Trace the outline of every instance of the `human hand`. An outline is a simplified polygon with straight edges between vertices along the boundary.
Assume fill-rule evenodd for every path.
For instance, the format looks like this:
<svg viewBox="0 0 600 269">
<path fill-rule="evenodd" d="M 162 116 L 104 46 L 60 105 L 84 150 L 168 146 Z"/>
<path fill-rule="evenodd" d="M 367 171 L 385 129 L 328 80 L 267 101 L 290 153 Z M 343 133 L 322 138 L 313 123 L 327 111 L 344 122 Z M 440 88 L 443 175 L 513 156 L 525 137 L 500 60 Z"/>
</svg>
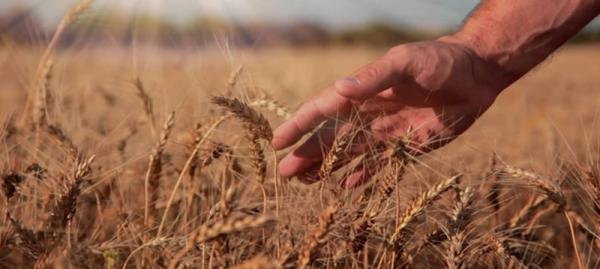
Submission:
<svg viewBox="0 0 600 269">
<path fill-rule="evenodd" d="M 504 77 L 499 67 L 484 60 L 454 37 L 443 37 L 436 41 L 415 43 L 397 46 L 393 48 L 381 58 L 355 72 L 350 77 L 336 81 L 332 86 L 326 88 L 300 107 L 293 117 L 276 129 L 272 143 L 275 149 L 284 149 L 298 142 L 302 137 L 325 121 L 333 122 L 333 118 L 346 115 L 352 110 L 358 111 L 361 121 L 370 132 L 369 144 L 401 138 L 407 131 L 411 129 L 410 141 L 415 153 L 426 152 L 440 147 L 448 143 L 469 128 L 480 115 L 488 109 L 502 89 L 508 86 L 513 80 Z M 305 142 L 285 157 L 280 164 L 280 174 L 285 177 L 297 176 L 302 181 L 308 183 L 316 181 L 315 176 L 321 165 L 323 157 L 341 128 L 332 128 L 332 124 L 324 124 Z M 384 161 L 379 160 L 374 163 L 363 164 L 349 174 L 344 183 L 346 187 L 355 186 L 369 179 Z M 357 143 L 350 151 L 352 156 L 357 156 L 369 149 L 362 143 Z"/>
</svg>

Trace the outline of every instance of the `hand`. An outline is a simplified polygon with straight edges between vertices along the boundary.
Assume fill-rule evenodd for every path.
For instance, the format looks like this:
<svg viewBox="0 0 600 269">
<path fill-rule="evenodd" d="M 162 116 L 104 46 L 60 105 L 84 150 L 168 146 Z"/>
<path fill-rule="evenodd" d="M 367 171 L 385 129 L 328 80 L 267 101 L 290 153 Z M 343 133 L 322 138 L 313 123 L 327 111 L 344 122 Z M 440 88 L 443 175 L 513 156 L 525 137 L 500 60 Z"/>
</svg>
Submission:
<svg viewBox="0 0 600 269">
<path fill-rule="evenodd" d="M 480 115 L 489 108 L 501 90 L 513 82 L 501 77 L 502 72 L 494 65 L 485 61 L 454 37 L 444 37 L 436 41 L 416 43 L 396 46 L 381 58 L 357 71 L 351 77 L 339 80 L 302 105 L 292 118 L 285 122 L 275 131 L 272 143 L 275 149 L 284 149 L 298 142 L 302 137 L 328 119 L 331 124 L 325 124 L 306 141 L 283 159 L 280 164 L 280 174 L 285 177 L 297 176 L 301 180 L 308 183 L 316 181 L 315 175 L 321 165 L 322 159 L 341 128 L 332 128 L 334 118 L 346 115 L 352 110 L 357 111 L 365 126 L 371 134 L 367 144 L 401 138 L 408 130 L 412 130 L 410 137 L 415 152 L 425 152 L 445 145 L 469 128 Z M 350 187 L 364 182 L 375 173 L 383 161 L 379 160 L 372 163 L 366 163 L 354 170 L 346 179 L 343 185 Z M 369 148 L 363 143 L 356 143 L 351 150 L 352 156 L 357 156 Z"/>
</svg>

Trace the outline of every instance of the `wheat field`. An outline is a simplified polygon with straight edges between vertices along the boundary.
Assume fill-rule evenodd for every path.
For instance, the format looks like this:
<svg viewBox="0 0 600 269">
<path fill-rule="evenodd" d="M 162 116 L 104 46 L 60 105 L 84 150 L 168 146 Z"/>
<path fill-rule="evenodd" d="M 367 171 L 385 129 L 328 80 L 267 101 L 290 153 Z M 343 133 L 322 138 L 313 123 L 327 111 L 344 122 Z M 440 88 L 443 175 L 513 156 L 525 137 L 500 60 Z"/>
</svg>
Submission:
<svg viewBox="0 0 600 269">
<path fill-rule="evenodd" d="M 494 106 L 467 132 L 447 147 L 423 156 L 411 156 L 404 140 L 374 146 L 371 155 L 390 154 L 392 160 L 368 183 L 353 189 L 340 188 L 338 184 L 352 167 L 333 172 L 333 168 L 352 142 L 351 134 L 340 136 L 326 155 L 317 183 L 310 185 L 277 176 L 277 162 L 286 152 L 275 152 L 269 145 L 273 129 L 290 115 L 304 100 L 329 83 L 383 54 L 384 50 L 358 46 L 347 47 L 297 48 L 279 47 L 252 49 L 222 47 L 180 50 L 143 46 L 127 49 L 117 47 L 56 49 L 52 43 L 37 47 L 0 46 L 0 172 L 2 191 L 0 203 L 0 268 L 596 268 L 600 267 L 600 206 L 599 125 L 600 77 L 596 61 L 600 56 L 600 47 L 593 45 L 567 46 L 501 95 Z M 55 38 L 86 8 L 80 5 L 63 19 Z"/>
</svg>

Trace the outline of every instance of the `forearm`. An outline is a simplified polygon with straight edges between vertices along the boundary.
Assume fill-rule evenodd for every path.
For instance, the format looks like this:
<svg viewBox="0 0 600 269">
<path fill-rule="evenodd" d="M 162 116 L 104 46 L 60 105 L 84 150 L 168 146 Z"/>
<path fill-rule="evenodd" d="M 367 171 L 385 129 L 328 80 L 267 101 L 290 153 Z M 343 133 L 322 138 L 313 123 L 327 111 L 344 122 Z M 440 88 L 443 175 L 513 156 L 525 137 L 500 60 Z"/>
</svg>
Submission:
<svg viewBox="0 0 600 269">
<path fill-rule="evenodd" d="M 492 65 L 497 66 L 502 75 L 502 89 L 522 76 L 541 62 L 573 36 L 595 17 L 600 13 L 600 0 L 484 0 L 455 35 L 447 38 L 452 42 L 459 42 Z"/>
</svg>

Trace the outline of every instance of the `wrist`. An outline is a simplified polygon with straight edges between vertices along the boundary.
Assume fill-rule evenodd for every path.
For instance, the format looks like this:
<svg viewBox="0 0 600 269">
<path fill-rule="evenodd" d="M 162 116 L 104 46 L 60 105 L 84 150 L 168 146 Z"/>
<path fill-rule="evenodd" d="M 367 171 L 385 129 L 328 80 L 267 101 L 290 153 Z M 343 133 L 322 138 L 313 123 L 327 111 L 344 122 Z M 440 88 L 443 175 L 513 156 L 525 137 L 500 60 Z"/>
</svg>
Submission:
<svg viewBox="0 0 600 269">
<path fill-rule="evenodd" d="M 464 50 L 471 59 L 474 73 L 482 83 L 491 87 L 499 93 L 521 77 L 526 73 L 514 70 L 504 64 L 503 63 L 501 58 L 488 51 L 482 46 L 477 44 L 476 40 L 463 33 L 459 32 L 452 35 L 439 37 L 436 41 L 457 46 Z"/>
</svg>

